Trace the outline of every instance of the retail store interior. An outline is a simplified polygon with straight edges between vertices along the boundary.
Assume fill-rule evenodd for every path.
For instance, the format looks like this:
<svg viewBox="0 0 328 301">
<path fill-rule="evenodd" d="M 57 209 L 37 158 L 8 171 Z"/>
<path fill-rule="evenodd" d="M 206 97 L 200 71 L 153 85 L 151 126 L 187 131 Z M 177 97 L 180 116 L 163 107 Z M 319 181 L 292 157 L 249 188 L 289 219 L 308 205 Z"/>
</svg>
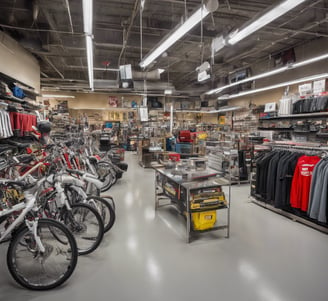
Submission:
<svg viewBox="0 0 328 301">
<path fill-rule="evenodd" d="M 264 301 L 328 301 L 328 219 L 328 2 L 324 0 L 241 1 L 237 0 L 1 0 L 0 6 L 0 163 L 0 300 L 105 300 L 201 300 L 205 299 Z"/>
</svg>

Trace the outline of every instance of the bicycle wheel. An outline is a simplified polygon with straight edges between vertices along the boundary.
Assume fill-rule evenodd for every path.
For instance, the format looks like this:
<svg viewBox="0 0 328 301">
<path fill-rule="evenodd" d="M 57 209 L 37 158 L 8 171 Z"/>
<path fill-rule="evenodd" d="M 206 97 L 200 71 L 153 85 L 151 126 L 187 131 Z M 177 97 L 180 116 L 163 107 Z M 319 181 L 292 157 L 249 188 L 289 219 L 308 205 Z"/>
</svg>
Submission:
<svg viewBox="0 0 328 301">
<path fill-rule="evenodd" d="M 86 204 L 81 203 L 79 204 L 75 204 L 71 206 L 71 210 L 65 210 L 62 217 L 64 223 L 72 233 L 75 238 L 77 243 L 78 251 L 79 255 L 83 255 L 88 254 L 92 252 L 97 249 L 101 242 L 104 234 L 104 225 L 102 221 L 101 217 L 97 210 Z"/>
<path fill-rule="evenodd" d="M 109 231 L 112 227 L 114 224 L 116 217 L 115 211 L 114 210 L 110 203 L 105 199 L 101 197 L 95 196 L 91 196 L 87 197 L 87 203 L 94 208 L 95 208 L 100 215 L 102 219 L 104 226 L 104 231 L 105 233 Z"/>
<path fill-rule="evenodd" d="M 109 195 L 102 195 L 101 197 L 107 201 L 108 202 L 109 202 L 115 212 L 116 208 L 116 207 L 113 197 Z"/>
<path fill-rule="evenodd" d="M 54 288 L 62 284 L 72 275 L 77 263 L 78 252 L 76 243 L 74 238 L 70 231 L 62 224 L 56 221 L 48 219 L 41 219 L 38 221 L 37 232 L 42 244 L 45 248 L 45 253 L 40 251 L 33 235 L 27 227 L 23 227 L 16 232 L 9 246 L 7 254 L 7 265 L 10 272 L 15 281 L 24 287 L 34 290 L 46 290 Z"/>
<path fill-rule="evenodd" d="M 115 172 L 111 167 L 109 163 L 105 162 L 98 162 L 97 165 L 97 172 L 103 182 L 103 185 L 100 190 L 103 192 L 107 191 L 116 181 L 116 177 Z"/>
</svg>

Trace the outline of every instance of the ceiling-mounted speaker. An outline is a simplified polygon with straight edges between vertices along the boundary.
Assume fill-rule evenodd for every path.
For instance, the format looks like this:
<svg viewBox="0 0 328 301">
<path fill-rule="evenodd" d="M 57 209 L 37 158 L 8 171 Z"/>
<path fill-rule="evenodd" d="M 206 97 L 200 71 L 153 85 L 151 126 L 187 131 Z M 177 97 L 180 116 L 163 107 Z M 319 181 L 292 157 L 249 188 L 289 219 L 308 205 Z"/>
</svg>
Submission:
<svg viewBox="0 0 328 301">
<path fill-rule="evenodd" d="M 206 6 L 205 4 L 207 10 L 212 13 L 216 11 L 218 9 L 219 5 L 219 1 L 217 0 L 208 0 L 206 4 Z"/>
</svg>

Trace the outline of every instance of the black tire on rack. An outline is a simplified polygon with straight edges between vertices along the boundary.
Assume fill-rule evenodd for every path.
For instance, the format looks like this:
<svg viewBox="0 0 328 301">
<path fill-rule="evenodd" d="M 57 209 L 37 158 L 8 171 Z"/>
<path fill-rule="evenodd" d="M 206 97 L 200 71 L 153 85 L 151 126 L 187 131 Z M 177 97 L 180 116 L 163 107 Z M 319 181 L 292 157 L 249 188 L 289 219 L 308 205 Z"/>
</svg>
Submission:
<svg viewBox="0 0 328 301">
<path fill-rule="evenodd" d="M 72 274 L 77 264 L 78 252 L 76 242 L 73 235 L 63 224 L 51 219 L 39 219 L 38 224 L 37 231 L 42 243 L 46 250 L 43 254 L 39 251 L 34 238 L 29 229 L 25 225 L 16 232 L 11 241 L 7 253 L 7 265 L 10 273 L 17 283 L 28 289 L 35 290 L 47 290 L 52 289 L 64 283 Z M 19 242 L 23 239 L 23 243 Z"/>
<path fill-rule="evenodd" d="M 104 224 L 104 231 L 105 233 L 109 231 L 113 226 L 115 222 L 116 218 L 116 216 L 115 211 L 110 203 L 104 198 L 96 196 L 88 196 L 87 200 L 89 205 L 93 207 L 97 210 L 101 217 Z"/>
<path fill-rule="evenodd" d="M 75 238 L 77 244 L 78 250 L 79 255 L 85 255 L 90 253 L 96 250 L 100 244 L 103 238 L 104 232 L 104 225 L 101 217 L 97 210 L 89 205 L 82 203 L 71 205 L 71 210 L 65 210 L 62 216 L 62 219 L 64 223 L 72 233 Z"/>
</svg>

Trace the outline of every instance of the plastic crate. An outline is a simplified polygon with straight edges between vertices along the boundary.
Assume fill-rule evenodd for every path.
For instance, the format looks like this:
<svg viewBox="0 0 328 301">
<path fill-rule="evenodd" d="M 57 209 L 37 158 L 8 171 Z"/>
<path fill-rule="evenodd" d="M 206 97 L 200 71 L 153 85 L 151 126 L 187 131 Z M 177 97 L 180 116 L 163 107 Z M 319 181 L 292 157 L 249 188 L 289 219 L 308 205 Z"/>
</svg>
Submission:
<svg viewBox="0 0 328 301">
<path fill-rule="evenodd" d="M 192 152 L 192 144 L 186 143 L 185 144 L 181 143 L 177 143 L 175 146 L 175 152 L 182 154 L 191 154 Z"/>
<path fill-rule="evenodd" d="M 216 212 L 214 209 L 213 211 L 209 211 L 192 213 L 192 218 L 193 226 L 194 230 L 207 230 L 213 228 L 215 223 L 216 223 Z"/>
</svg>

